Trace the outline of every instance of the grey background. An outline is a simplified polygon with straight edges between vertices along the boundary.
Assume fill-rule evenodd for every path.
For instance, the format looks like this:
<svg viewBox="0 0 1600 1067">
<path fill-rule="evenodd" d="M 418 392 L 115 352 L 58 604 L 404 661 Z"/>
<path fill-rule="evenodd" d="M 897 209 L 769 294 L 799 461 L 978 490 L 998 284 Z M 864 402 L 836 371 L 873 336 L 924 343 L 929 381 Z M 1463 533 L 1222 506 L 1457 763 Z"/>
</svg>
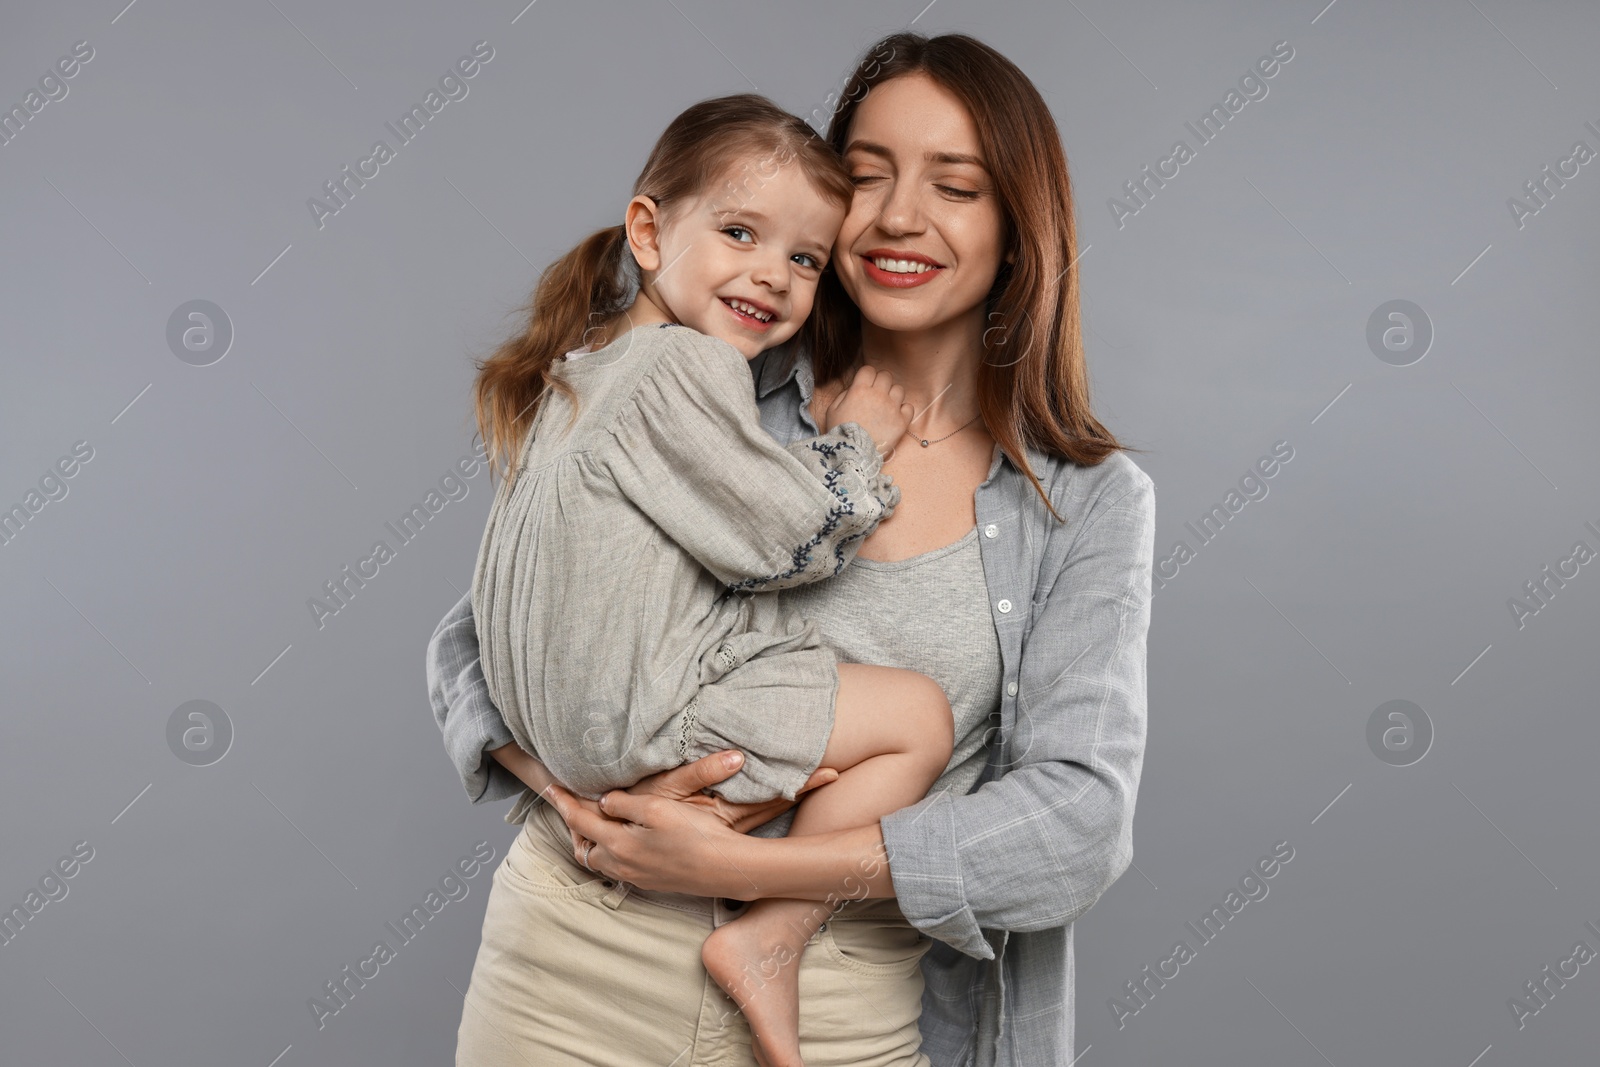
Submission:
<svg viewBox="0 0 1600 1067">
<path fill-rule="evenodd" d="M 1506 602 L 1581 539 L 1600 550 L 1594 345 L 1600 162 L 1592 162 L 1519 230 L 1506 201 L 1600 126 L 1599 10 L 1582 2 L 1272 3 L 722 3 L 194 3 L 5 5 L 0 100 L 9 109 L 79 39 L 95 56 L 0 154 L 1 505 L 10 508 L 80 439 L 95 455 L 0 554 L 4 594 L 0 902 L 8 910 L 79 840 L 95 855 L 0 954 L 0 1058 L 9 1063 L 308 1064 L 449 1062 L 491 874 L 483 870 L 321 1031 L 307 1004 L 482 840 L 504 855 L 503 805 L 470 807 L 442 751 L 425 697 L 422 651 L 436 620 L 467 586 L 490 495 L 482 472 L 322 628 L 305 605 L 471 450 L 470 365 L 508 331 L 539 267 L 618 212 L 651 140 L 688 102 L 755 86 L 799 114 L 825 108 L 858 53 L 893 28 L 973 32 L 1015 60 L 1040 86 L 1062 130 L 1080 207 L 1084 307 L 1097 410 L 1158 484 L 1158 557 L 1281 439 L 1295 451 L 1267 487 L 1155 595 L 1150 647 L 1150 730 L 1131 869 L 1077 925 L 1080 1064 L 1551 1064 L 1593 1061 L 1600 963 L 1587 966 L 1519 1031 L 1507 1001 L 1600 925 L 1593 797 L 1600 565 L 1589 564 L 1520 630 Z M 481 39 L 495 52 L 469 86 L 320 230 L 305 205 Z M 1268 88 L 1121 229 L 1106 205 L 1281 39 L 1295 51 Z M 1269 888 L 1121 1027 L 1107 1002 L 1157 960 L 1278 840 L 1296 850 Z M 1436 333 L 1421 362 L 1396 368 L 1367 348 L 1368 316 L 1394 298 L 1420 304 Z M 1415 701 L 1436 731 L 1425 759 L 1397 768 L 1368 750 L 1367 719 L 1390 699 Z M 195 368 L 168 349 L 167 318 L 195 298 L 224 308 L 236 334 L 225 359 Z M 220 705 L 235 733 L 222 761 L 195 768 L 168 750 L 168 719 L 191 699 Z"/>
</svg>

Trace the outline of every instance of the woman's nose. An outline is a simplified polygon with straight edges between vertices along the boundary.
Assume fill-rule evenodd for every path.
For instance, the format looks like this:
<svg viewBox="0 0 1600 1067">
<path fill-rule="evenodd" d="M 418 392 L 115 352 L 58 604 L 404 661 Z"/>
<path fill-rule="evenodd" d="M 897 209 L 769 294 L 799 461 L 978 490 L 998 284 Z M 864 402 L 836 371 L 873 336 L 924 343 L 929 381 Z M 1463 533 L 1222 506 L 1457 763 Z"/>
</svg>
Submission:
<svg viewBox="0 0 1600 1067">
<path fill-rule="evenodd" d="M 894 234 L 918 233 L 924 228 L 920 192 L 913 184 L 896 182 L 882 202 L 876 221 L 878 226 L 886 232 Z"/>
</svg>

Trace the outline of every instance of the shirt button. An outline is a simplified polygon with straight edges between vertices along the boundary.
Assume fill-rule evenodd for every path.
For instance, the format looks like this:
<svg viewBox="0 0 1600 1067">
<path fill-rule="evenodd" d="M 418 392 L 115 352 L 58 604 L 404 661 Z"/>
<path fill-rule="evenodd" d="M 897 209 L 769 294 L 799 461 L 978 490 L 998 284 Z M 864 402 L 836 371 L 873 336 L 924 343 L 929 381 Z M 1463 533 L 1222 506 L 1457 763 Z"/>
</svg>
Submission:
<svg viewBox="0 0 1600 1067">
<path fill-rule="evenodd" d="M 1012 608 L 1011 602 L 1007 599 L 1001 599 L 996 606 L 999 612 L 1004 613 L 1009 613 Z"/>
<path fill-rule="evenodd" d="M 994 524 L 988 524 L 984 530 L 984 535 L 989 538 L 993 538 L 997 536 L 998 532 L 998 526 Z"/>
<path fill-rule="evenodd" d="M 1006 691 L 1009 696 L 1015 696 L 1018 689 L 1017 683 L 1014 681 L 1007 684 Z"/>
</svg>

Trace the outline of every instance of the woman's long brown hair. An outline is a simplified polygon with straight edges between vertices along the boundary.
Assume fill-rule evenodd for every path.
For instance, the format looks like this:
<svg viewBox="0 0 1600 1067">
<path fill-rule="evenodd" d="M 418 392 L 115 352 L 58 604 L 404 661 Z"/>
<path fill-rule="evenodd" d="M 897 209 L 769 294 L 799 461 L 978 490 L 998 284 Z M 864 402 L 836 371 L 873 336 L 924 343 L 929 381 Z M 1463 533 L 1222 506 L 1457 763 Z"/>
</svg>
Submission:
<svg viewBox="0 0 1600 1067">
<path fill-rule="evenodd" d="M 1081 329 L 1074 206 L 1067 164 L 1055 121 L 1038 90 L 1021 70 L 991 47 L 965 34 L 933 36 L 904 32 L 886 36 L 869 49 L 847 82 L 829 128 L 829 142 L 842 156 L 856 109 L 873 88 L 905 74 L 922 73 L 961 100 L 974 120 L 1003 215 L 1012 262 L 1002 264 L 985 305 L 984 353 L 978 376 L 978 400 L 983 420 L 991 435 L 1018 464 L 1055 518 L 1061 520 L 1027 459 L 1024 444 L 1084 466 L 1095 466 L 1115 451 L 1127 450 L 1091 412 Z M 816 382 L 840 381 L 860 357 L 861 312 L 840 284 L 836 271 L 825 272 L 805 332 Z"/>
<path fill-rule="evenodd" d="M 475 417 L 493 471 L 499 466 L 508 478 L 542 401 L 552 388 L 576 403 L 574 388 L 552 369 L 565 353 L 591 341 L 597 349 L 607 342 L 601 327 L 625 309 L 634 289 L 627 270 L 635 268 L 621 223 L 592 233 L 544 272 L 529 301 L 520 310 L 526 313 L 526 326 L 476 365 L 478 373 L 474 389 Z M 768 181 L 775 168 L 795 163 L 822 197 L 847 208 L 854 189 L 837 154 L 802 120 L 757 94 L 739 94 L 697 102 L 678 115 L 660 136 L 633 187 L 633 195 L 646 195 L 662 207 L 699 196 L 720 179 L 738 196 L 740 177 L 747 192 L 750 182 Z"/>
</svg>

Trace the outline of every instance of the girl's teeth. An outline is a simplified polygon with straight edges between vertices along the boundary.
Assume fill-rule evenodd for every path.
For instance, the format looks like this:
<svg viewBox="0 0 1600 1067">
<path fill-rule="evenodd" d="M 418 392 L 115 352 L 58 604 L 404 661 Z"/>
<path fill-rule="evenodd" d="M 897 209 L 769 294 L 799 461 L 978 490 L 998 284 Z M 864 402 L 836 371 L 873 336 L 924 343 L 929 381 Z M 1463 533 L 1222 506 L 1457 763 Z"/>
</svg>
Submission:
<svg viewBox="0 0 1600 1067">
<path fill-rule="evenodd" d="M 758 310 L 754 306 L 742 301 L 734 300 L 728 302 L 730 306 L 742 312 L 763 322 L 770 321 L 772 316 L 768 313 Z"/>
<path fill-rule="evenodd" d="M 881 270 L 897 273 L 924 273 L 933 268 L 925 262 L 900 259 L 876 258 L 873 263 Z"/>
</svg>

